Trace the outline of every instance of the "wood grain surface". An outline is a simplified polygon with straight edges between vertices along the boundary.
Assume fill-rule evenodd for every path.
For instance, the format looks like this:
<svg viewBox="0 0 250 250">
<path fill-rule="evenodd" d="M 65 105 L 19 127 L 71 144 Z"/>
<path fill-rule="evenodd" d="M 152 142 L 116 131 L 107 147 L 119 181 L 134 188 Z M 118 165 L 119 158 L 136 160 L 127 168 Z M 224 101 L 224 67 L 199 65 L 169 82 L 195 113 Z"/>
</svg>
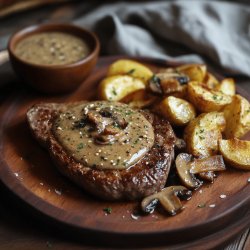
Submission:
<svg viewBox="0 0 250 250">
<path fill-rule="evenodd" d="M 2 122 L 0 127 L 1 137 L 1 171 L 0 176 L 1 180 L 10 191 L 16 195 L 16 199 L 29 211 L 34 214 L 60 232 L 67 232 L 67 235 L 79 239 L 84 238 L 84 243 L 93 244 L 93 237 L 97 238 L 96 245 L 105 245 L 134 247 L 143 246 L 171 246 L 171 249 L 197 249 L 201 246 L 206 246 L 211 248 L 221 246 L 233 238 L 244 229 L 248 227 L 250 219 L 249 206 L 249 197 L 250 185 L 246 182 L 250 176 L 249 172 L 240 171 L 229 169 L 218 177 L 213 185 L 207 184 L 201 188 L 202 192 L 195 192 L 191 200 L 185 204 L 185 210 L 173 218 L 161 213 L 154 213 L 153 215 L 137 217 L 138 213 L 137 209 L 138 203 L 118 202 L 114 203 L 101 201 L 88 195 L 58 173 L 54 167 L 46 151 L 39 147 L 37 143 L 32 137 L 25 121 L 25 112 L 34 103 L 45 101 L 67 102 L 95 98 L 95 92 L 97 84 L 104 76 L 108 65 L 117 58 L 112 57 L 100 60 L 95 71 L 82 85 L 77 91 L 67 96 L 43 96 L 26 89 L 22 92 L 14 93 L 0 108 Z M 153 70 L 157 70 L 159 66 L 164 66 L 164 62 L 159 60 L 142 59 L 141 60 L 151 66 Z M 106 215 L 102 210 L 106 207 L 112 207 L 112 214 Z M 201 209 L 196 206 L 206 203 L 206 207 Z M 221 199 L 220 194 L 227 194 L 226 199 Z M 245 92 L 240 90 L 241 94 L 248 96 Z M 215 203 L 214 209 L 208 206 Z"/>
</svg>

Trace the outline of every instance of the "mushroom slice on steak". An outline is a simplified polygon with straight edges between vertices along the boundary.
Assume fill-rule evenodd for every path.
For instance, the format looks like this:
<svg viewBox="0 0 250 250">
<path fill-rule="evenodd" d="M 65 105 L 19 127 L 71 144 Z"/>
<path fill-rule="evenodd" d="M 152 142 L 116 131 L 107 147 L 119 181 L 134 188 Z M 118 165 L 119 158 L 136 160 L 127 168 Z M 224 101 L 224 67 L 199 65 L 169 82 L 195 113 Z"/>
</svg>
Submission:
<svg viewBox="0 0 250 250">
<path fill-rule="evenodd" d="M 161 191 L 155 194 L 149 196 L 143 199 L 141 206 L 142 210 L 147 213 L 152 213 L 154 210 L 159 201 L 165 210 L 171 215 L 175 215 L 180 212 L 183 208 L 183 206 L 180 200 L 181 199 L 185 200 L 189 200 L 192 196 L 192 192 L 185 187 L 181 186 L 171 186 L 161 190 Z"/>
</svg>

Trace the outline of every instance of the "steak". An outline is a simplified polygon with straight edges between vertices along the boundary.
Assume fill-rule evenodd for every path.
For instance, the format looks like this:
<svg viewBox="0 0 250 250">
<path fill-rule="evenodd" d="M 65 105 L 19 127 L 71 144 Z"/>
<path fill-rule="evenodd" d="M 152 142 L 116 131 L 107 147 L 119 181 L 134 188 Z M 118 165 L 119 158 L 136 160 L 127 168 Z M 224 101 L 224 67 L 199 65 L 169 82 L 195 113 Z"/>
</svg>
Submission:
<svg viewBox="0 0 250 250">
<path fill-rule="evenodd" d="M 41 145 L 47 149 L 53 161 L 60 172 L 86 191 L 105 200 L 138 200 L 157 192 L 164 188 L 169 172 L 172 161 L 174 157 L 174 147 L 176 138 L 172 128 L 168 121 L 148 111 L 140 111 L 144 116 L 152 125 L 155 137 L 154 144 L 147 154 L 134 165 L 126 169 L 101 169 L 90 167 L 76 161 L 65 149 L 60 143 L 52 131 L 53 123 L 60 113 L 65 111 L 76 105 L 83 103 L 82 101 L 77 103 L 65 104 L 49 103 L 36 104 L 27 111 L 27 119 L 32 133 Z"/>
</svg>

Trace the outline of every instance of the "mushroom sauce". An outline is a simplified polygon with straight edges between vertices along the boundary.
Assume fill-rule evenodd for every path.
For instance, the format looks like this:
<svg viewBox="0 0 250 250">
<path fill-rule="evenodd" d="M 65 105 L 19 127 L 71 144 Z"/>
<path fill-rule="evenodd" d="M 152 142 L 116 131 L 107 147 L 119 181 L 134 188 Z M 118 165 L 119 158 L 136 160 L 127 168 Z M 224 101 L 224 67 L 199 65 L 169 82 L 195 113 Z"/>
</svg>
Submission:
<svg viewBox="0 0 250 250">
<path fill-rule="evenodd" d="M 87 166 L 100 169 L 125 169 L 135 164 L 150 150 L 154 143 L 154 131 L 150 122 L 139 112 L 131 108 L 126 104 L 102 101 L 85 103 L 75 106 L 60 114 L 53 124 L 53 132 L 57 139 L 70 155 L 77 161 Z"/>
<path fill-rule="evenodd" d="M 59 32 L 45 32 L 37 34 L 31 35 L 21 40 L 17 45 L 15 49 L 15 54 L 21 59 L 28 62 L 41 65 L 63 65 L 77 62 L 87 56 L 90 52 L 89 48 L 84 40 L 73 35 L 65 33 Z"/>
</svg>

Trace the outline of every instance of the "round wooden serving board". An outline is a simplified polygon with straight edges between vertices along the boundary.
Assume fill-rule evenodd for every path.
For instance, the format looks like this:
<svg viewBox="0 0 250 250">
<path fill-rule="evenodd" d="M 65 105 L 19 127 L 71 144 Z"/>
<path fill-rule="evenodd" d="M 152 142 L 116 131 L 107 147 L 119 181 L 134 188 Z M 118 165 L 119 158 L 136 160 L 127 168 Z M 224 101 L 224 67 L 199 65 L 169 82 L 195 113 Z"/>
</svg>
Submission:
<svg viewBox="0 0 250 250">
<path fill-rule="evenodd" d="M 250 185 L 247 180 L 250 176 L 250 172 L 234 170 L 229 168 L 226 172 L 220 174 L 213 184 L 205 184 L 199 190 L 195 191 L 191 200 L 185 203 L 185 210 L 176 216 L 170 217 L 165 214 L 156 212 L 147 216 L 137 216 L 138 202 L 107 202 L 90 196 L 58 173 L 46 151 L 33 139 L 26 123 L 25 114 L 28 108 L 38 102 L 68 102 L 95 98 L 97 86 L 101 79 L 105 76 L 108 65 L 118 58 L 114 56 L 100 59 L 95 70 L 76 92 L 66 96 L 43 96 L 33 92 L 25 90 L 14 95 L 1 107 L 0 148 L 1 165 L 0 178 L 4 185 L 18 198 L 25 202 L 32 211 L 37 211 L 41 218 L 46 219 L 64 231 L 85 240 L 91 239 L 97 244 L 105 245 L 138 247 L 161 246 L 181 247 L 179 246 L 193 247 L 210 241 L 209 246 L 213 246 L 213 241 L 221 244 L 220 239 L 229 239 L 249 225 L 250 217 L 249 211 L 250 199 Z M 148 65 L 154 70 L 160 67 L 169 66 L 174 64 L 159 60 L 144 58 L 134 58 Z M 107 215 L 103 209 L 108 207 L 112 208 L 112 213 Z M 225 200 L 220 198 L 220 194 L 226 194 Z M 198 204 L 206 204 L 205 208 L 199 208 Z M 237 90 L 244 96 L 248 98 L 243 91 Z M 208 206 L 215 203 L 215 207 Z"/>
</svg>

